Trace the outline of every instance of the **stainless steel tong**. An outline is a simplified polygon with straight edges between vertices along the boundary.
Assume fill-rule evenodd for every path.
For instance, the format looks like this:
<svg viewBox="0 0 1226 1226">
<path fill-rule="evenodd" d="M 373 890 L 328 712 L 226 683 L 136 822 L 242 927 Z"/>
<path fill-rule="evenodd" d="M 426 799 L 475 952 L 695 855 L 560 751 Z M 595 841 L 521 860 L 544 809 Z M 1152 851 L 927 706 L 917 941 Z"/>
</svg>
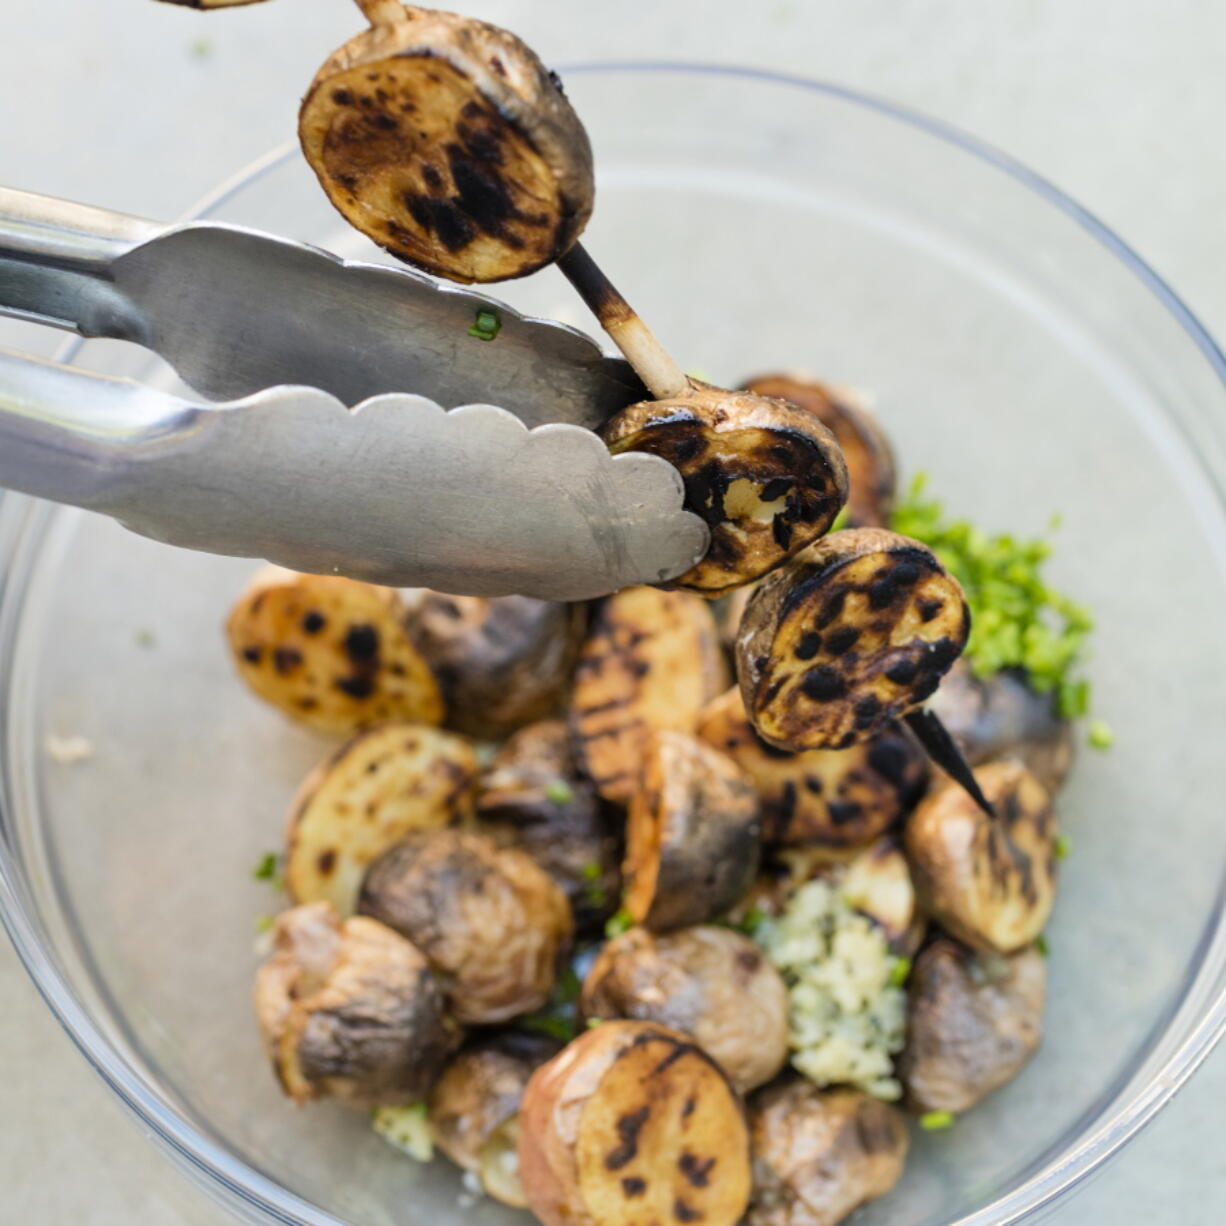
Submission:
<svg viewBox="0 0 1226 1226">
<path fill-rule="evenodd" d="M 134 341 L 164 358 L 200 399 L 0 351 L 0 486 L 108 514 L 144 536 L 207 552 L 264 558 L 301 570 L 477 595 L 519 594 L 574 600 L 681 574 L 706 550 L 703 521 L 683 510 L 681 475 L 665 461 L 643 453 L 611 457 L 594 431 L 609 415 L 646 394 L 626 362 L 605 356 L 590 338 L 560 323 L 528 318 L 490 297 L 403 269 L 348 263 L 320 249 L 238 227 L 202 222 L 168 225 L 10 189 L 0 189 L 0 312 L 90 336 Z"/>
</svg>

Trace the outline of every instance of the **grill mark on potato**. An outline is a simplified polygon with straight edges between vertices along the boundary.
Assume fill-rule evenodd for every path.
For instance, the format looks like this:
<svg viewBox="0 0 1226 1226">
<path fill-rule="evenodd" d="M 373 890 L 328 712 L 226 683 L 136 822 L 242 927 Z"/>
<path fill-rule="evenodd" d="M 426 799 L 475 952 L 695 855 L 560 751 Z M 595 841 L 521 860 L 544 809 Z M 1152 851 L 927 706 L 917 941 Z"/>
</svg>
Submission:
<svg viewBox="0 0 1226 1226">
<path fill-rule="evenodd" d="M 682 1153 L 678 1161 L 679 1168 L 688 1181 L 695 1187 L 706 1187 L 709 1181 L 710 1174 L 716 1163 L 717 1158 L 713 1156 L 705 1159 L 701 1158 L 687 1150 Z"/>
<path fill-rule="evenodd" d="M 282 676 L 288 675 L 297 669 L 302 664 L 303 660 L 301 652 L 294 648 L 281 646 L 274 649 L 273 654 L 274 667 L 277 673 Z"/>
<path fill-rule="evenodd" d="M 643 1178 L 636 1176 L 632 1176 L 621 1179 L 621 1184 L 623 1191 L 627 1198 L 633 1198 L 642 1196 L 647 1191 L 647 1183 Z"/>
<path fill-rule="evenodd" d="M 605 1166 L 611 1171 L 617 1171 L 630 1163 L 636 1157 L 638 1150 L 638 1135 L 652 1112 L 650 1105 L 646 1104 L 634 1111 L 623 1114 L 618 1120 L 616 1125 L 620 1144 L 606 1155 Z"/>
<path fill-rule="evenodd" d="M 687 1223 L 702 1220 L 705 1215 L 700 1211 L 696 1210 L 691 1207 L 683 1200 L 679 1198 L 674 1201 L 674 1215 L 679 1221 Z"/>
</svg>

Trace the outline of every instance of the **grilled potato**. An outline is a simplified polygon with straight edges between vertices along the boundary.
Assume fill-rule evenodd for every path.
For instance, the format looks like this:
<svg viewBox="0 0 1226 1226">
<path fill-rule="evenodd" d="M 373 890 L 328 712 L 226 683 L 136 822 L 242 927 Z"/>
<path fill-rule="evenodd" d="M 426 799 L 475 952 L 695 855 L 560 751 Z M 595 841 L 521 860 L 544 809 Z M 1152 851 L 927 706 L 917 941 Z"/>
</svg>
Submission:
<svg viewBox="0 0 1226 1226">
<path fill-rule="evenodd" d="M 515 596 L 490 598 L 453 596 L 420 589 L 402 594 L 407 610 L 405 623 L 410 638 L 430 663 L 444 693 L 448 727 L 482 740 L 501 740 L 517 729 L 557 712 L 567 693 L 584 632 L 584 607 Z"/>
<path fill-rule="evenodd" d="M 423 725 L 392 723 L 359 734 L 319 766 L 305 779 L 291 807 L 288 825 L 285 876 L 287 890 L 295 903 L 330 901 L 343 918 L 353 913 L 362 879 L 370 862 L 408 833 L 468 822 L 473 816 L 478 767 L 472 748 L 463 738 Z"/>
<path fill-rule="evenodd" d="M 795 755 L 764 742 L 747 718 L 739 689 L 732 688 L 708 705 L 700 718 L 697 734 L 728 756 L 750 777 L 761 799 L 764 841 L 770 845 L 794 846 L 818 843 L 833 847 L 860 846 L 886 831 L 910 811 L 923 792 L 928 777 L 927 760 L 917 743 L 897 725 L 888 725 L 874 739 L 844 750 L 809 750 Z"/>
<path fill-rule="evenodd" d="M 918 956 L 908 983 L 907 1045 L 897 1059 L 897 1072 L 905 1088 L 908 1106 L 919 1113 L 935 1111 L 963 1112 L 1015 1077 L 1039 1046 L 1046 989 L 1046 959 L 1031 946 L 1009 957 L 976 954 L 950 939 L 940 939 L 929 946 Z"/>
<path fill-rule="evenodd" d="M 849 477 L 849 491 L 847 500 L 848 524 L 852 527 L 886 527 L 894 504 L 896 489 L 896 467 L 891 447 L 877 419 L 852 389 L 833 387 L 803 376 L 767 375 L 753 379 L 745 385 L 746 390 L 764 396 L 780 399 L 812 413 L 832 432 L 846 461 Z"/>
<path fill-rule="evenodd" d="M 393 591 L 346 578 L 307 575 L 270 567 L 262 570 L 232 608 L 227 623 L 228 640 L 239 675 L 256 694 L 299 722 L 326 733 L 346 735 L 388 719 L 438 725 L 443 716 L 443 698 L 430 668 L 405 635 L 399 601 Z"/>
<path fill-rule="evenodd" d="M 439 976 L 453 1014 L 461 1023 L 484 1024 L 501 1022 L 544 1005 L 555 983 L 559 961 L 571 943 L 572 921 L 567 901 L 545 872 L 518 849 L 500 849 L 487 837 L 468 831 L 446 829 L 412 833 L 372 862 L 361 888 L 358 909 L 407 937 L 423 952 Z"/>
<path fill-rule="evenodd" d="M 628 816 L 623 905 L 634 920 L 658 932 L 702 922 L 726 912 L 748 889 L 758 868 L 761 832 L 758 798 L 748 778 L 730 759 L 699 739 L 679 732 L 656 732 L 646 746 L 641 787 L 632 800 Z"/>
<path fill-rule="evenodd" d="M 886 935 L 892 954 L 911 957 L 922 943 L 927 925 L 926 918 L 919 909 L 909 867 L 900 845 L 894 837 L 886 836 L 867 847 L 846 866 L 839 881 L 839 892 L 848 904 L 877 923 Z"/>
<path fill-rule="evenodd" d="M 989 819 L 959 785 L 947 781 L 928 795 L 908 820 L 904 833 L 905 848 L 921 907 L 955 937 L 975 949 L 1009 954 L 1033 942 L 1045 927 L 1054 899 L 1056 821 L 1047 791 L 1023 766 L 1013 762 L 988 764 L 976 770 L 975 777 L 998 816 Z"/>
<path fill-rule="evenodd" d="M 571 720 L 584 767 L 603 799 L 625 805 L 637 787 L 645 743 L 652 730 L 693 731 L 703 706 L 727 685 L 727 673 L 712 612 L 702 600 L 689 594 L 640 587 L 624 589 L 604 602 L 580 654 L 571 706 Z"/>
<path fill-rule="evenodd" d="M 847 497 L 847 469 L 832 433 L 811 414 L 779 400 L 720 389 L 691 380 L 689 389 L 678 397 L 639 403 L 619 412 L 604 426 L 603 437 L 614 455 L 634 449 L 662 456 L 681 472 L 685 486 L 685 507 L 707 522 L 712 535 L 707 554 L 687 572 L 669 583 L 712 597 L 731 591 L 769 572 L 829 529 Z"/>
<path fill-rule="evenodd" d="M 503 843 L 520 847 L 545 869 L 569 900 L 579 932 L 599 926 L 616 910 L 620 893 L 620 840 L 614 833 L 592 784 L 579 776 L 570 732 L 561 720 L 540 722 L 520 730 L 499 751 L 482 777 L 477 808 L 483 831 Z"/>
<path fill-rule="evenodd" d="M 805 1080 L 791 1079 L 764 1089 L 750 1104 L 750 1120 L 755 1176 L 753 1199 L 745 1220 L 747 1226 L 835 1226 L 858 1207 L 889 1192 L 901 1178 L 910 1141 L 903 1115 L 896 1109 L 860 1091 L 840 1088 L 820 1089 Z"/>
<path fill-rule="evenodd" d="M 727 595 L 718 599 L 713 606 L 713 611 L 716 617 L 721 642 L 727 651 L 734 651 L 742 617 L 758 584 L 754 583 L 736 589 Z"/>
<path fill-rule="evenodd" d="M 529 1206 L 545 1226 L 638 1226 L 646 1222 L 735 1226 L 748 1202 L 751 1180 L 748 1138 L 742 1104 L 724 1074 L 705 1053 L 682 1035 L 652 1023 L 611 1020 L 583 1034 L 532 1076 L 522 1102 L 519 1147 L 521 1181 Z"/>
<path fill-rule="evenodd" d="M 788 994 L 782 978 L 749 937 L 723 926 L 701 925 L 658 936 L 638 926 L 605 943 L 584 981 L 580 997 L 580 1009 L 586 1020 L 624 1018 L 659 1023 L 693 1038 L 721 1067 L 742 1094 L 772 1079 L 788 1060 Z"/>
<path fill-rule="evenodd" d="M 591 149 L 585 132 L 555 77 L 523 42 L 505 30 L 468 17 L 409 6 L 400 13 L 386 5 L 390 17 L 348 41 L 321 66 L 302 103 L 298 131 L 303 152 L 332 203 L 350 224 L 401 260 L 456 282 L 489 282 L 522 276 L 556 260 L 574 244 L 590 216 L 594 195 Z"/>
<path fill-rule="evenodd" d="M 274 926 L 275 951 L 256 973 L 255 1006 L 265 1047 L 286 1093 L 298 1103 L 329 1095 L 359 1107 L 404 1105 L 420 1099 L 429 1089 L 447 1055 L 458 1040 L 458 1032 L 446 1015 L 442 991 L 423 955 L 405 939 L 373 920 L 357 917 L 341 921 L 329 903 L 319 902 L 284 911 Z"/>
<path fill-rule="evenodd" d="M 795 751 L 820 748 L 842 749 L 873 738 L 891 721 L 928 698 L 964 648 L 971 622 L 962 590 L 926 545 L 881 529 L 855 529 L 831 534 L 762 582 L 746 610 L 737 647 L 737 670 L 746 709 L 762 739 L 780 748 Z"/>
<path fill-rule="evenodd" d="M 941 719 L 972 766 L 999 759 L 1017 760 L 1027 767 L 1052 796 L 1061 788 L 1075 757 L 1072 724 L 1058 715 L 1053 693 L 1039 693 L 1030 687 L 1023 671 L 1005 670 L 984 678 L 977 677 L 965 658 L 955 663 L 932 698 L 930 707 Z"/>
</svg>

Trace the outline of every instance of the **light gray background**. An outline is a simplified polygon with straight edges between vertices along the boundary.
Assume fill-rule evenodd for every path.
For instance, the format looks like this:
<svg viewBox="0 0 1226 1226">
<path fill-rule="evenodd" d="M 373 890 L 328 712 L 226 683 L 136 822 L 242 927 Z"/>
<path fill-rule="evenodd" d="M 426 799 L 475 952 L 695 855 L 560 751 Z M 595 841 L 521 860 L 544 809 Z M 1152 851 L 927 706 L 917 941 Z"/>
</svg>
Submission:
<svg viewBox="0 0 1226 1226">
<path fill-rule="evenodd" d="M 881 94 L 953 122 L 1001 146 L 1056 182 L 1116 229 L 1163 273 L 1218 337 L 1226 335 L 1226 6 L 1215 0 L 563 0 L 471 0 L 466 10 L 516 29 L 552 63 L 608 58 L 676 58 L 752 65 L 811 75 Z M 216 182 L 291 134 L 296 101 L 322 57 L 361 24 L 346 0 L 279 0 L 252 8 L 203 15 L 146 0 L 0 0 L 0 182 L 159 217 L 173 217 Z M 221 1220 L 198 1193 L 160 1161 L 58 1030 L 6 944 L 0 941 L 0 1225 L 204 1226 Z M 1140 1223 L 1216 1226 L 1226 1219 L 1226 1053 L 1218 1053 L 1152 1129 L 1053 1219 L 1062 1226 L 1125 1226 Z M 0 320 L 0 343 L 48 353 L 59 338 Z"/>
</svg>

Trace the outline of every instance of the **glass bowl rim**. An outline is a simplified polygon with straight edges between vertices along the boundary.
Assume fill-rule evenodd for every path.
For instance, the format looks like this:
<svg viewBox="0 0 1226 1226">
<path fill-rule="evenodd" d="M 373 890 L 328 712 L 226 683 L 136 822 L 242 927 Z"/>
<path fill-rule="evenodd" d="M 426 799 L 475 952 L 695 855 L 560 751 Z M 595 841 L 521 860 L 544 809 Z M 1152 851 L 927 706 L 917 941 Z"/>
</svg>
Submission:
<svg viewBox="0 0 1226 1226">
<path fill-rule="evenodd" d="M 155 1096 L 93 1020 L 57 966 L 44 953 L 33 923 L 21 910 L 4 859 L 0 855 L 0 919 L 40 995 L 89 1064 L 132 1113 L 186 1166 L 199 1182 L 288 1226 L 345 1226 L 341 1221 L 235 1158 Z M 669 60 L 587 60 L 561 65 L 559 72 L 574 74 L 675 74 L 725 77 L 747 82 L 794 87 L 866 109 L 948 144 L 997 169 L 1063 213 L 1132 272 L 1177 321 L 1226 388 L 1226 354 L 1162 276 L 1108 226 L 1047 179 L 989 143 L 949 123 L 897 103 L 841 85 L 753 67 Z M 1012 1191 L 963 1217 L 950 1226 L 1003 1226 L 1023 1219 L 1067 1194 L 1128 1142 L 1174 1097 L 1226 1032 L 1226 991 L 1225 987 L 1204 1002 L 1204 1013 L 1186 1038 L 1131 1096 L 1063 1155 L 1053 1158 Z M 233 196 L 298 155 L 297 142 L 287 142 L 245 166 L 201 198 L 179 217 L 182 222 L 210 216 Z M 60 347 L 55 360 L 72 362 L 85 341 L 74 336 Z M 1226 905 L 1226 874 L 1218 891 L 1219 909 Z M 1208 932 L 1198 950 L 1199 962 L 1205 961 Z M 1174 1017 L 1171 1013 L 1161 1028 L 1168 1029 Z"/>
</svg>

